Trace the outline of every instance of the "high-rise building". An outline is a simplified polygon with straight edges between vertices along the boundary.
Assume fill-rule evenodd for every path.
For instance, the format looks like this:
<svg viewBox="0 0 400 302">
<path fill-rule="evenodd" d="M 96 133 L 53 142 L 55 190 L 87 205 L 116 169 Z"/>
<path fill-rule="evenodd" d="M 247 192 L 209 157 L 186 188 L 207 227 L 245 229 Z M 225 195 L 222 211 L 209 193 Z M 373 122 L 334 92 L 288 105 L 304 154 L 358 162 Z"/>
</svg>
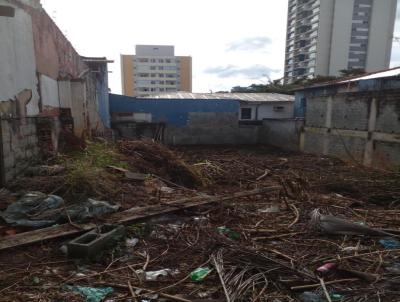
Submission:
<svg viewBox="0 0 400 302">
<path fill-rule="evenodd" d="M 174 50 L 174 46 L 148 45 L 136 45 L 136 55 L 121 55 L 122 89 L 124 95 L 141 97 L 153 94 L 158 94 L 166 92 L 174 92 L 181 91 L 192 92 L 192 58 L 189 56 L 175 56 Z"/>
<path fill-rule="evenodd" d="M 285 64 L 285 79 L 288 84 L 299 78 L 312 78 L 318 75 L 325 76 L 338 76 L 340 70 L 357 69 L 363 69 L 368 72 L 385 69 L 389 67 L 396 14 L 397 0 L 289 0 Z"/>
</svg>

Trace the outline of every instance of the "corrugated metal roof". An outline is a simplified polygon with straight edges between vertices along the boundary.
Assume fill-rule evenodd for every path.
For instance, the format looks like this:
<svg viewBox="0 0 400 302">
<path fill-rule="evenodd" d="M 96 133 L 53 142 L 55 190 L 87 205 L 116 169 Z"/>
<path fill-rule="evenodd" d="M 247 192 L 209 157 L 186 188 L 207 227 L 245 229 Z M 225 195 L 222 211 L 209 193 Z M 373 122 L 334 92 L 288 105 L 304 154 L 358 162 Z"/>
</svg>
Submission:
<svg viewBox="0 0 400 302">
<path fill-rule="evenodd" d="M 321 83 L 310 86 L 303 87 L 300 89 L 294 89 L 297 91 L 305 90 L 309 89 L 320 88 L 328 86 L 332 86 L 340 84 L 345 84 L 359 81 L 375 79 L 392 77 L 400 75 L 400 67 L 395 67 L 395 68 L 383 70 L 375 72 L 368 73 L 362 76 L 354 76 L 340 79 L 332 81 Z"/>
<path fill-rule="evenodd" d="M 357 81 L 375 79 L 380 78 L 391 77 L 400 75 L 400 67 L 396 67 L 396 68 L 386 70 L 369 74 L 359 77 L 350 79 L 348 80 L 341 81 L 338 83 L 345 83 Z"/>
<path fill-rule="evenodd" d="M 173 93 L 167 93 L 148 96 L 142 99 L 186 99 L 209 100 L 235 100 L 247 102 L 290 102 L 294 101 L 294 96 L 290 95 L 281 94 L 273 93 L 200 93 L 178 92 Z"/>
</svg>

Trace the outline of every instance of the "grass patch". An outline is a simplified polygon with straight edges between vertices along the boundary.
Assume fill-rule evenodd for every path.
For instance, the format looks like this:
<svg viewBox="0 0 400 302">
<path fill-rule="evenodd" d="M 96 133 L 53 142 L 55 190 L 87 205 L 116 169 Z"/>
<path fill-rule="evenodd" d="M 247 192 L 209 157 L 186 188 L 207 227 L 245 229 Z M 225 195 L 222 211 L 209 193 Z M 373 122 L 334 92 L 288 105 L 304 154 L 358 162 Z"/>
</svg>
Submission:
<svg viewBox="0 0 400 302">
<path fill-rule="evenodd" d="M 115 196 L 119 190 L 115 185 L 118 180 L 118 176 L 107 171 L 107 166 L 116 166 L 122 168 L 128 168 L 128 164 L 122 160 L 121 156 L 115 148 L 115 147 L 107 143 L 89 142 L 85 151 L 74 152 L 64 155 L 60 155 L 59 164 L 65 166 L 67 170 L 65 185 L 67 192 L 65 192 L 69 199 L 73 199 L 76 201 L 83 201 L 89 198 L 96 198 L 106 200 L 111 196 Z"/>
</svg>

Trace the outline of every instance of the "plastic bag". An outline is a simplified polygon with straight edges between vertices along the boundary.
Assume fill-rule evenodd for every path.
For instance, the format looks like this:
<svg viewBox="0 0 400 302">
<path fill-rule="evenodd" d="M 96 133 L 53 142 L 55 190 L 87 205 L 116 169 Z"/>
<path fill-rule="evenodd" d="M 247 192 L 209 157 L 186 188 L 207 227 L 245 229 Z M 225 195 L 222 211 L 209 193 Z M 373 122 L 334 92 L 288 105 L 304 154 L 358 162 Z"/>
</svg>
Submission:
<svg viewBox="0 0 400 302">
<path fill-rule="evenodd" d="M 86 302 L 101 302 L 107 295 L 112 293 L 114 292 L 113 288 L 110 287 L 100 288 L 82 287 L 80 286 L 66 286 L 65 288 L 73 292 L 77 293 L 86 298 Z"/>
<path fill-rule="evenodd" d="M 118 211 L 120 207 L 119 205 L 111 205 L 107 202 L 90 199 L 83 203 L 78 204 L 65 208 L 64 201 L 61 197 L 54 195 L 48 195 L 38 192 L 30 192 L 17 201 L 8 206 L 8 208 L 3 212 L 0 215 L 7 223 L 13 226 L 19 226 L 37 228 L 41 228 L 53 225 L 61 222 L 68 221 L 68 217 L 74 221 L 82 221 L 86 219 L 100 216 Z"/>
</svg>

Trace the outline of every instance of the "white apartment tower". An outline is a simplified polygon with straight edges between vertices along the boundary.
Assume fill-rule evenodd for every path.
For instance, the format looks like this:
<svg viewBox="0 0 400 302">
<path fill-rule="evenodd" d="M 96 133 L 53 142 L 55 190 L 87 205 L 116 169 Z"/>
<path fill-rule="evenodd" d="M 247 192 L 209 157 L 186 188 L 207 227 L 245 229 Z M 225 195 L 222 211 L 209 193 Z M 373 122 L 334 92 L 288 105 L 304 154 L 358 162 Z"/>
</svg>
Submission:
<svg viewBox="0 0 400 302">
<path fill-rule="evenodd" d="M 285 82 L 289 83 L 302 78 L 312 78 L 318 75 L 325 76 L 338 76 L 340 70 L 355 69 L 363 69 L 368 72 L 389 68 L 392 45 L 394 26 L 396 15 L 397 0 L 289 0 L 285 64 Z"/>
<path fill-rule="evenodd" d="M 136 45 L 136 55 L 121 55 L 122 85 L 124 95 L 143 97 L 155 94 L 182 91 L 192 92 L 192 58 L 188 56 L 175 56 L 174 46 L 158 45 Z"/>
</svg>

